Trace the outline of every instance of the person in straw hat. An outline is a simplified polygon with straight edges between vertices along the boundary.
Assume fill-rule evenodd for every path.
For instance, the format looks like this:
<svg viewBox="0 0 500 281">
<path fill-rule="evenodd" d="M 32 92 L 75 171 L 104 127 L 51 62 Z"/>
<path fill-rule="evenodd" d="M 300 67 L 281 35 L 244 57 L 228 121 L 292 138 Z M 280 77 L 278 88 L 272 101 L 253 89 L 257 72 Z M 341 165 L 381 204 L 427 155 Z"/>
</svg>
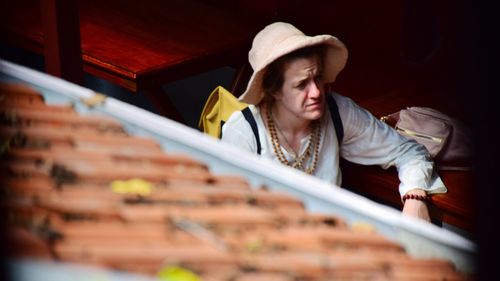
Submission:
<svg viewBox="0 0 500 281">
<path fill-rule="evenodd" d="M 249 61 L 254 71 L 244 92 L 239 99 L 248 104 L 258 128 L 261 156 L 305 172 L 341 186 L 341 172 L 339 166 L 339 157 L 359 164 L 389 166 L 397 166 L 400 182 L 399 190 L 404 203 L 403 214 L 430 221 L 426 202 L 428 194 L 443 193 L 447 191 L 439 176 L 435 173 L 433 163 L 425 147 L 412 140 L 403 137 L 392 128 L 355 103 L 352 99 L 326 90 L 326 85 L 332 83 L 346 64 L 348 52 L 344 44 L 334 36 L 328 35 L 308 36 L 289 23 L 277 22 L 267 26 L 255 36 L 249 55 Z M 233 144 L 251 152 L 257 153 L 257 140 L 249 123 L 244 117 L 241 111 L 235 111 L 223 126 L 222 141 Z M 334 124 L 326 100 L 329 95 L 335 100 L 343 128 L 343 136 L 339 145 Z"/>
</svg>

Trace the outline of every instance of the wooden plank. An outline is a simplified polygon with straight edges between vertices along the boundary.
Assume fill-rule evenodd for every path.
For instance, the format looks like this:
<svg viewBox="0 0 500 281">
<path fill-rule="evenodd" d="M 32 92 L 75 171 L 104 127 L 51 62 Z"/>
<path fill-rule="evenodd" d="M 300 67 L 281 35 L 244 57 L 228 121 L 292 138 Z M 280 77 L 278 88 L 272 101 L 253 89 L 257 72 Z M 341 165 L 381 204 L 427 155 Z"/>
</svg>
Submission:
<svg viewBox="0 0 500 281">
<path fill-rule="evenodd" d="M 52 0 L 40 0 L 42 22 L 44 38 L 44 48 L 45 66 L 46 72 L 53 75 L 78 84 L 83 84 L 83 65 L 81 57 L 81 51 L 80 34 L 78 10 L 78 1 Z"/>
</svg>

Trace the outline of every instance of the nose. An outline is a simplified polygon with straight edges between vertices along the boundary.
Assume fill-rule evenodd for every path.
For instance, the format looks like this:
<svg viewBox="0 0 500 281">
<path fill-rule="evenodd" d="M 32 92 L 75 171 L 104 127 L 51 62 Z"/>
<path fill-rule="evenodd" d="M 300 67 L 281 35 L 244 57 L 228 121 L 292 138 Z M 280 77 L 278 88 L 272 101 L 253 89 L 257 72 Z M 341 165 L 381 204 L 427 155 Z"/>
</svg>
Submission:
<svg viewBox="0 0 500 281">
<path fill-rule="evenodd" d="M 313 80 L 311 84 L 311 85 L 310 89 L 309 94 L 311 98 L 316 98 L 320 97 L 321 93 L 321 88 L 320 90 L 321 84 L 314 80 Z"/>
</svg>

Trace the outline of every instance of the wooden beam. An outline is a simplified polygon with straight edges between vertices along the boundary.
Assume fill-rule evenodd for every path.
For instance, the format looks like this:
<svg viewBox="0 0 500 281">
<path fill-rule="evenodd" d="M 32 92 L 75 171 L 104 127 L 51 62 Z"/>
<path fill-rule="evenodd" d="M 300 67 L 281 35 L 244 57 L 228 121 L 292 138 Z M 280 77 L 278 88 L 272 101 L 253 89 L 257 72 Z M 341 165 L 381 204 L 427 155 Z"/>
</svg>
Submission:
<svg viewBox="0 0 500 281">
<path fill-rule="evenodd" d="M 83 84 L 83 69 L 81 45 L 79 19 L 78 0 L 41 0 L 40 5 L 44 39 L 45 68 L 47 73 L 78 84 Z"/>
</svg>

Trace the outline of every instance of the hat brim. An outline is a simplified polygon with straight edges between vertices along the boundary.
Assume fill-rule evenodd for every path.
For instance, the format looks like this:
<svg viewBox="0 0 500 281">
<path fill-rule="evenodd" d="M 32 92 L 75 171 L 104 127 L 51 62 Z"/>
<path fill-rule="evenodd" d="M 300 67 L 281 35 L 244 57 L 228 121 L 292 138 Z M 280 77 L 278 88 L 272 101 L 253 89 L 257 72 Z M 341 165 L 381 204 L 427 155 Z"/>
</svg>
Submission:
<svg viewBox="0 0 500 281">
<path fill-rule="evenodd" d="M 323 75 L 325 82 L 330 83 L 334 82 L 338 74 L 345 66 L 348 56 L 348 52 L 344 44 L 334 36 L 328 35 L 318 35 L 313 37 L 301 35 L 297 35 L 288 38 L 279 43 L 274 49 L 275 51 L 268 56 L 260 69 L 255 69 L 247 85 L 247 89 L 245 91 L 239 98 L 243 102 L 251 104 L 258 104 L 264 96 L 264 93 L 262 89 L 262 81 L 267 66 L 280 57 L 299 49 L 322 44 L 327 46 L 324 58 L 324 71 Z"/>
</svg>

